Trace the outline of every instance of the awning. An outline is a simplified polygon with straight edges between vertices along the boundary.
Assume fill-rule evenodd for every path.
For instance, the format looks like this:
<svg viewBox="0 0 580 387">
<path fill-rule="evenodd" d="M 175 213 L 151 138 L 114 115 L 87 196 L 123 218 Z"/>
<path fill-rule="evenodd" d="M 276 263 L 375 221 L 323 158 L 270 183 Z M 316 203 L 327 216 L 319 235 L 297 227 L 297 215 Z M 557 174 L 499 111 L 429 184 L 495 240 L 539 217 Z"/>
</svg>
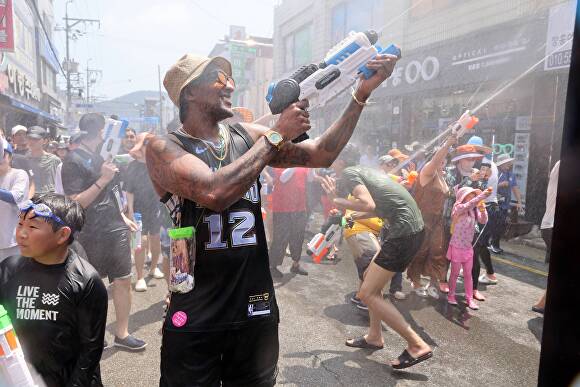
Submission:
<svg viewBox="0 0 580 387">
<path fill-rule="evenodd" d="M 9 96 L 5 95 L 1 95 L 2 98 L 7 100 L 11 106 L 21 110 L 26 111 L 30 113 L 36 114 L 44 118 L 52 121 L 56 123 L 61 122 L 61 119 L 58 117 L 49 113 L 17 100 Z"/>
</svg>

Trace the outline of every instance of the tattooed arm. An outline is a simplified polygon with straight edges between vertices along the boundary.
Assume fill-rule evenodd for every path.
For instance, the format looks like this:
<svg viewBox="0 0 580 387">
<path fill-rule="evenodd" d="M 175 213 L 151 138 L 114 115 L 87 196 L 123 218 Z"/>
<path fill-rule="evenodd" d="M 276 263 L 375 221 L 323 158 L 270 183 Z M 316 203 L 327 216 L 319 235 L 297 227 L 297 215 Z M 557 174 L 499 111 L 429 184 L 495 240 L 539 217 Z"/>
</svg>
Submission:
<svg viewBox="0 0 580 387">
<path fill-rule="evenodd" d="M 352 99 L 351 99 L 341 117 L 324 132 L 320 137 L 304 141 L 298 144 L 290 143 L 285 144 L 281 151 L 268 165 L 277 167 L 283 167 L 304 166 L 313 168 L 324 167 L 329 167 L 334 161 L 351 138 L 363 108 Z M 366 65 L 377 72 L 370 78 L 361 80 L 355 93 L 356 99 L 361 102 L 366 101 L 374 89 L 390 76 L 397 61 L 397 57 L 389 55 L 380 55 Z M 268 129 L 264 126 L 252 124 L 245 124 L 245 129 L 256 139 Z"/>
<path fill-rule="evenodd" d="M 158 194 L 162 196 L 168 192 L 193 201 L 208 209 L 219 212 L 227 208 L 241 198 L 255 182 L 264 168 L 280 151 L 267 141 L 263 136 L 255 141 L 254 145 L 244 155 L 216 171 L 212 171 L 203 161 L 186 151 L 177 144 L 166 137 L 157 136 L 149 140 L 146 153 L 146 161 L 150 177 Z M 304 110 L 300 108 L 301 104 L 294 104 L 282 113 L 277 128 L 284 138 L 294 138 L 310 129 Z"/>
</svg>

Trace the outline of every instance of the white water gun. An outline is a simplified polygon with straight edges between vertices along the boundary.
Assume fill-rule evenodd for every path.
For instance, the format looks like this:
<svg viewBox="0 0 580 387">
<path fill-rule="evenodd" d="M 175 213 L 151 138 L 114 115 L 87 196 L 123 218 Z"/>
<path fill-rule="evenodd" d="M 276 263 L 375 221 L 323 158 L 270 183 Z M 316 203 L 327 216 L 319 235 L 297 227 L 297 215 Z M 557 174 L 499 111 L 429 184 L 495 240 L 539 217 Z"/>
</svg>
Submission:
<svg viewBox="0 0 580 387">
<path fill-rule="evenodd" d="M 368 62 L 380 54 L 389 54 L 401 57 L 401 49 L 393 44 L 384 49 L 374 44 L 378 41 L 378 34 L 372 30 L 364 32 L 350 32 L 348 36 L 331 49 L 320 64 L 311 64 L 302 66 L 288 78 L 270 84 L 266 98 L 272 114 L 278 114 L 291 104 L 307 98 L 309 102 L 309 109 L 323 106 L 336 96 L 352 85 L 362 74 L 367 80 L 376 72 L 365 67 Z M 293 142 L 299 142 L 308 138 L 308 134 L 303 134 Z"/>
<path fill-rule="evenodd" d="M 349 221 L 340 214 L 331 216 L 323 226 L 321 232 L 315 235 L 307 245 L 307 254 L 312 257 L 312 258 L 315 263 L 319 263 L 330 254 L 333 247 L 338 241 L 341 234 L 340 232 L 341 228 L 352 228 L 354 223 L 351 218 Z"/>
<path fill-rule="evenodd" d="M 466 110 L 460 118 L 451 127 L 452 134 L 458 138 L 462 137 L 466 131 L 471 130 L 480 120 L 475 116 L 473 116 L 469 110 Z"/>
</svg>

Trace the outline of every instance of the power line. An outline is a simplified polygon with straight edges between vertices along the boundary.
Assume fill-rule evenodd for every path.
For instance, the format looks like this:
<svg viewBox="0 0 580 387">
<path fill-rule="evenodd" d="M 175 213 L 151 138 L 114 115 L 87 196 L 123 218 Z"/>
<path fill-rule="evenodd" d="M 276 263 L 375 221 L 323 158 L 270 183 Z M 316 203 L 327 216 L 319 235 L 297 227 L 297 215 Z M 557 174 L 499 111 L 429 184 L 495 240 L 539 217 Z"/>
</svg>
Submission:
<svg viewBox="0 0 580 387">
<path fill-rule="evenodd" d="M 193 0 L 192 1 L 192 3 L 199 9 L 207 15 L 209 16 L 220 23 L 226 26 L 230 26 L 229 25 L 212 13 L 210 12 L 199 4 L 198 3 L 197 1 Z"/>
<path fill-rule="evenodd" d="M 30 3 L 32 4 L 35 12 L 35 14 L 40 24 L 48 42 L 50 48 L 55 58 L 64 77 L 67 78 L 66 72 L 65 71 L 61 64 L 54 48 L 52 42 L 48 33 L 44 25 L 43 21 L 41 17 L 35 1 L 31 1 Z"/>
</svg>

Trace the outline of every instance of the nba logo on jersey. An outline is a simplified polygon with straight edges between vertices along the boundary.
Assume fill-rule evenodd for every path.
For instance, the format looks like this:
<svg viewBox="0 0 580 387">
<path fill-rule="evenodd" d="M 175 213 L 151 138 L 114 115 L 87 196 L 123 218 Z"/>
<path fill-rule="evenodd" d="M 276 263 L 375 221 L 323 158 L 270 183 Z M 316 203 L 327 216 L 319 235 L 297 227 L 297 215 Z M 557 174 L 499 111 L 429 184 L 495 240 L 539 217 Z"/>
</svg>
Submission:
<svg viewBox="0 0 580 387">
<path fill-rule="evenodd" d="M 254 312 L 254 305 L 252 304 L 248 304 L 248 315 L 249 317 L 253 316 Z"/>
</svg>

